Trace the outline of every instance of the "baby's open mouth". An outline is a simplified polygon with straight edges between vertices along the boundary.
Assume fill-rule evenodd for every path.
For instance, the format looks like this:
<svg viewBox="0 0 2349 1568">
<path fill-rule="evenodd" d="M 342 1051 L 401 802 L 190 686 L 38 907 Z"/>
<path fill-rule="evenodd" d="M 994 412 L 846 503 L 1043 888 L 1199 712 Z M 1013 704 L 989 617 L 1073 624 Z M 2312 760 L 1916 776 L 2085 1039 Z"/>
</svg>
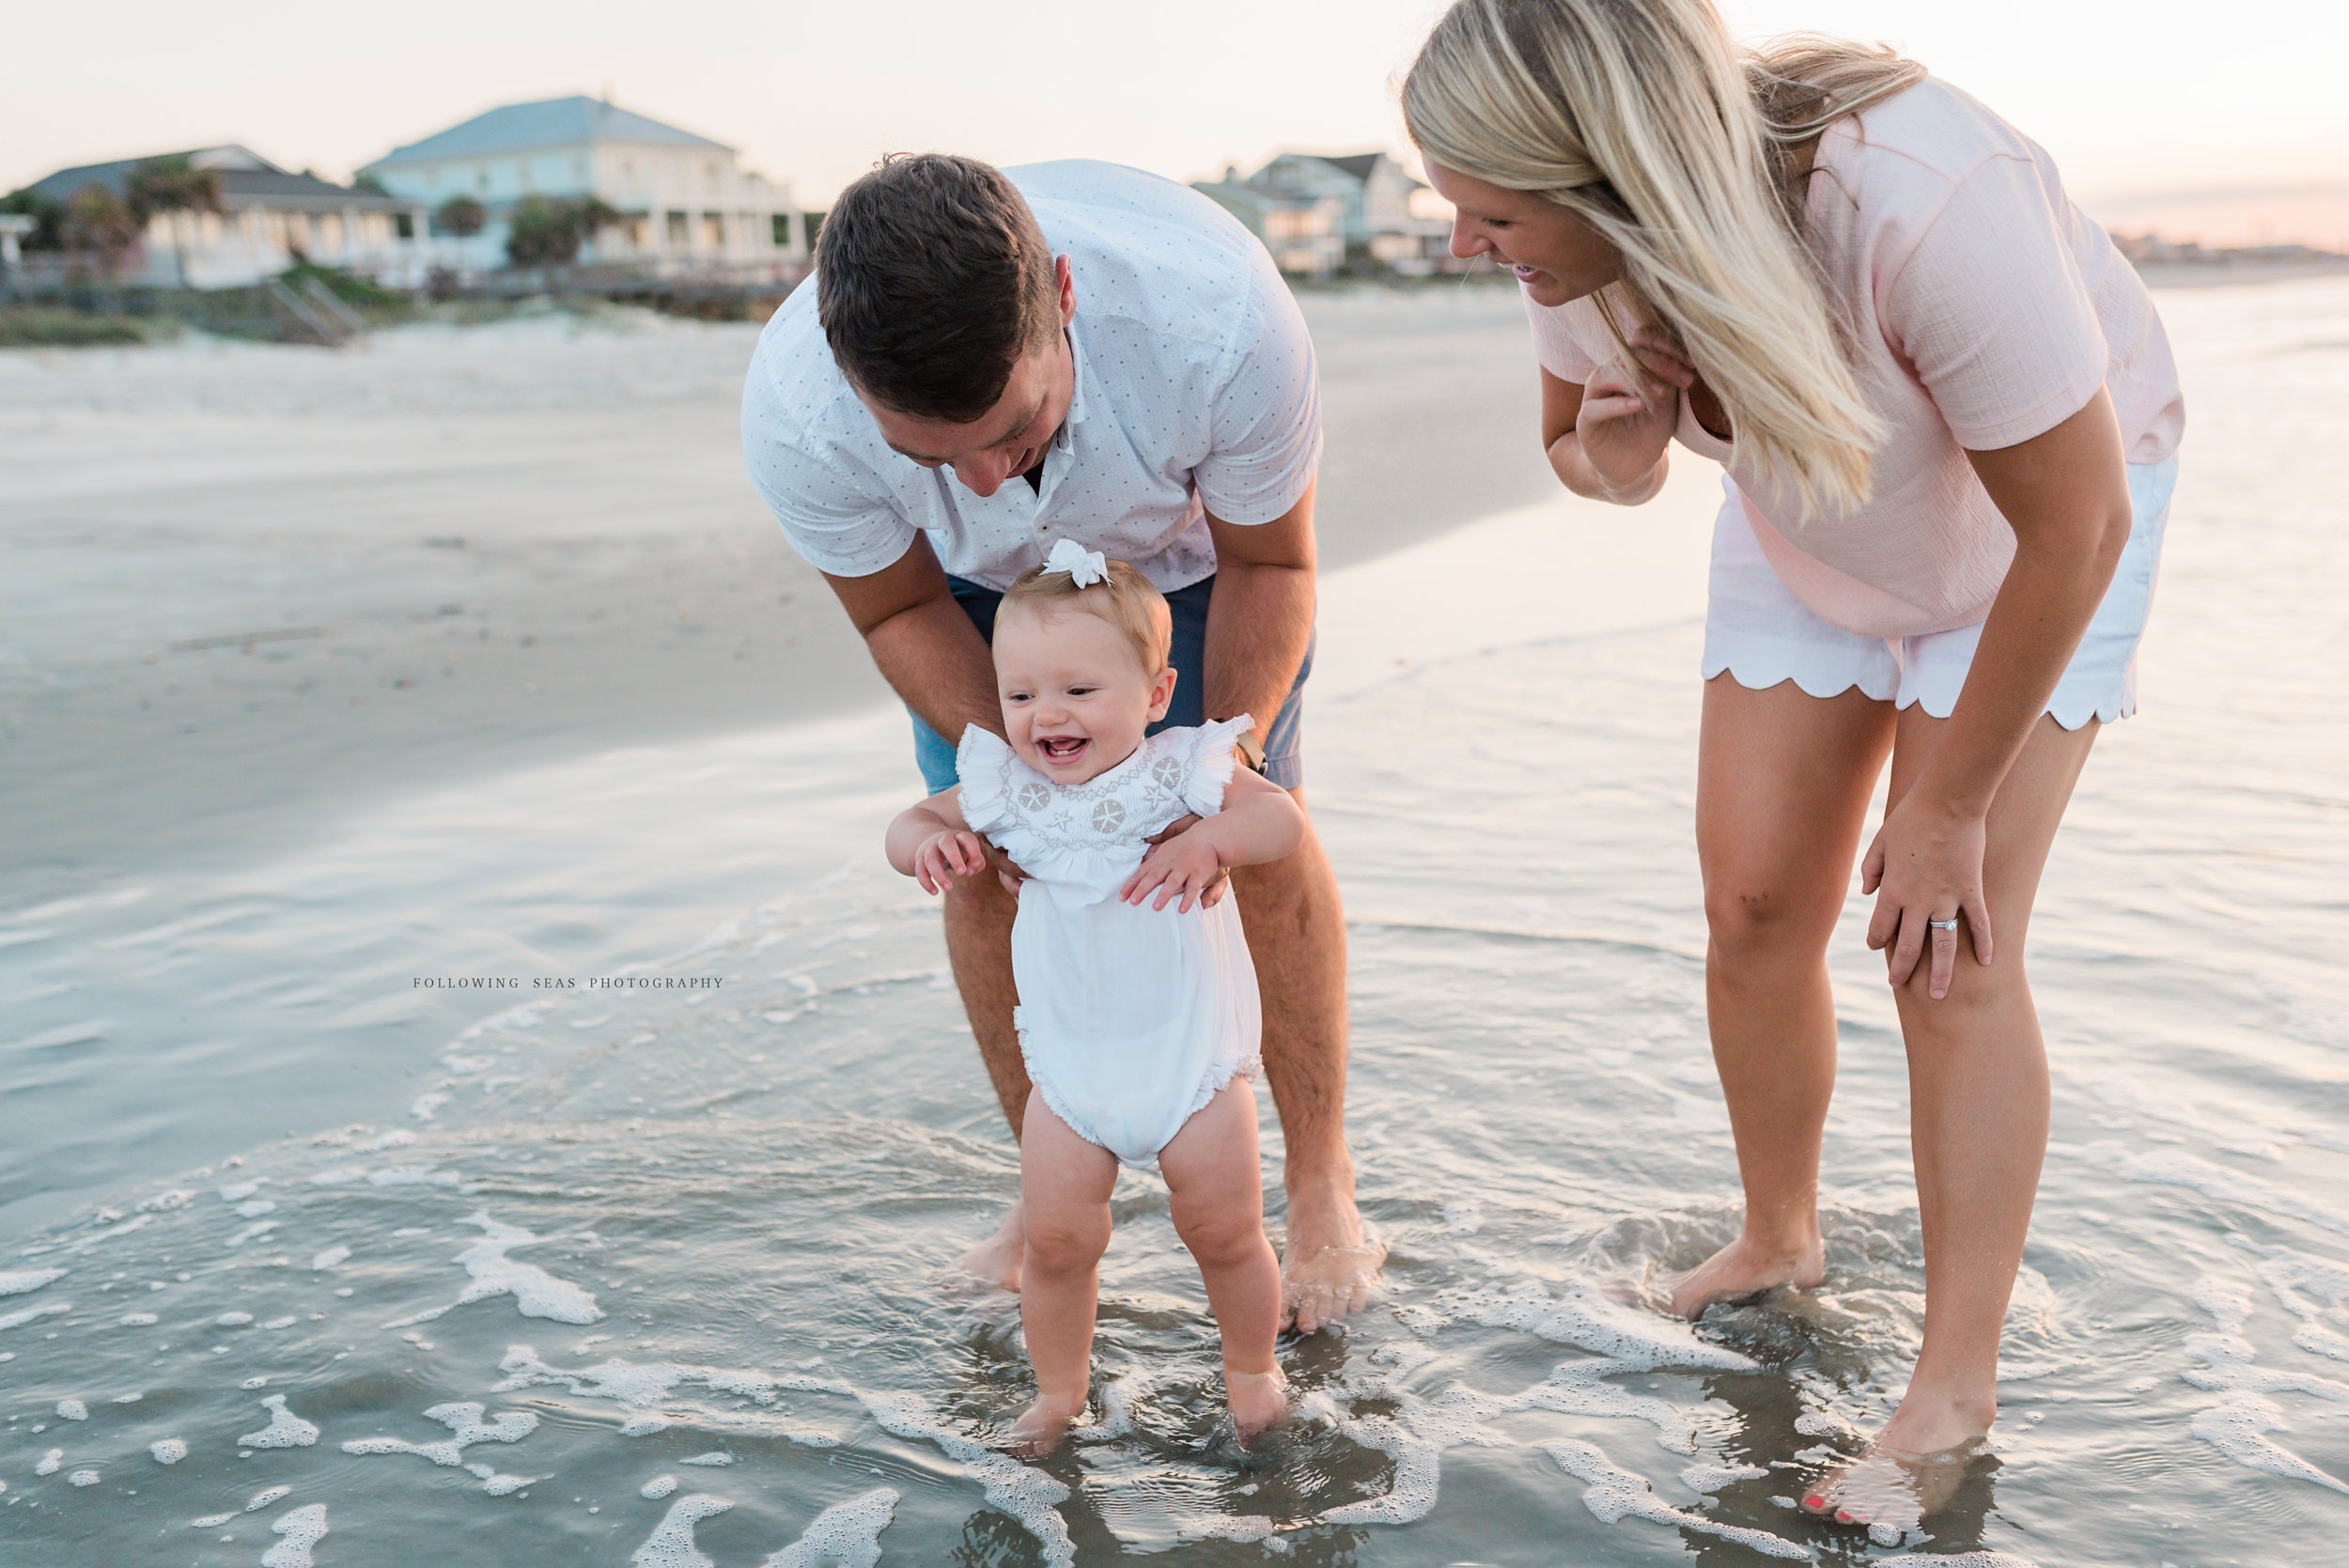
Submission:
<svg viewBox="0 0 2349 1568">
<path fill-rule="evenodd" d="M 1038 738 L 1037 748 L 1048 762 L 1059 766 L 1066 766 L 1075 762 L 1089 747 L 1089 739 L 1081 737 L 1058 736 Z"/>
</svg>

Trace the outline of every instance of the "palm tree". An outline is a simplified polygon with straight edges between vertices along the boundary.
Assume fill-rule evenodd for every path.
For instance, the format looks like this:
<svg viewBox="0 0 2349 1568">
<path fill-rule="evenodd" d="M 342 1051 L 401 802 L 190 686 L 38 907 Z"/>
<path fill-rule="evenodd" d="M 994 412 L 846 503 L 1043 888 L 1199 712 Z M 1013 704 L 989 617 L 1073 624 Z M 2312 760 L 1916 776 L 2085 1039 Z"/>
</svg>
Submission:
<svg viewBox="0 0 2349 1568">
<path fill-rule="evenodd" d="M 185 154 L 145 160 L 132 170 L 125 180 L 125 201 L 132 217 L 143 226 L 154 215 L 167 215 L 174 244 L 177 283 L 181 287 L 188 287 L 184 236 L 178 215 L 183 212 L 219 212 L 222 209 L 220 183 L 216 171 L 196 168 Z"/>
<path fill-rule="evenodd" d="M 483 205 L 470 196 L 459 195 L 443 204 L 432 215 L 432 226 L 439 232 L 459 238 L 468 238 L 480 232 L 487 224 L 487 212 Z"/>
<path fill-rule="evenodd" d="M 63 240 L 70 249 L 94 253 L 106 278 L 111 282 L 119 270 L 124 256 L 136 241 L 145 225 L 106 185 L 93 182 L 76 191 L 67 204 L 60 227 Z"/>
</svg>

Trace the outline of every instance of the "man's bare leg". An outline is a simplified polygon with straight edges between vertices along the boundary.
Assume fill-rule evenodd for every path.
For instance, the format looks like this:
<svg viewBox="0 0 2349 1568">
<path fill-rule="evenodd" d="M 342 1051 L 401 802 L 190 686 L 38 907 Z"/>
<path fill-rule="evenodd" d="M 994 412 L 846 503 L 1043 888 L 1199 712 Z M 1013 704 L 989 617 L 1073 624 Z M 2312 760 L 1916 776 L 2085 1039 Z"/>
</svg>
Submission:
<svg viewBox="0 0 2349 1568">
<path fill-rule="evenodd" d="M 1284 1141 L 1287 1230 L 1283 1260 L 1283 1318 L 1309 1333 L 1368 1304 L 1386 1249 L 1364 1230 L 1355 1203 L 1355 1172 L 1345 1141 L 1344 1112 L 1347 1046 L 1346 933 L 1339 893 L 1330 864 L 1310 823 L 1299 850 L 1279 862 L 1236 869 L 1234 882 L 1263 999 L 1263 1056 L 1266 1079 L 1275 1099 Z"/>
<path fill-rule="evenodd" d="M 957 881 L 944 898 L 945 936 L 953 972 L 986 1067 L 1015 1141 L 1020 1136 L 1031 1088 L 1013 1022 L 1015 993 L 1009 939 L 1018 902 L 995 876 L 984 875 Z M 990 1286 L 1016 1293 L 1019 1288 L 1025 1240 L 1021 1204 L 1015 1201 L 995 1234 L 959 1258 L 957 1267 Z"/>
</svg>

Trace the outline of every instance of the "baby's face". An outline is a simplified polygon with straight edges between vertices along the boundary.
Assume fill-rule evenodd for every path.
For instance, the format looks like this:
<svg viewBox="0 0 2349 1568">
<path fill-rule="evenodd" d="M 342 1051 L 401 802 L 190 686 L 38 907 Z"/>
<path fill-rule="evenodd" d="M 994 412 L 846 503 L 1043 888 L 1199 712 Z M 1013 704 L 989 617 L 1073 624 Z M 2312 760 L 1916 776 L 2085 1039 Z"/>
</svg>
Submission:
<svg viewBox="0 0 2349 1568">
<path fill-rule="evenodd" d="M 1078 608 L 1056 609 L 1019 604 L 1004 607 L 996 623 L 992 651 L 1008 741 L 1022 760 L 1057 784 L 1081 784 L 1127 760 L 1140 745 L 1149 723 L 1165 716 L 1176 677 L 1171 665 L 1154 676 L 1145 674 L 1131 642 L 1107 620 Z"/>
</svg>

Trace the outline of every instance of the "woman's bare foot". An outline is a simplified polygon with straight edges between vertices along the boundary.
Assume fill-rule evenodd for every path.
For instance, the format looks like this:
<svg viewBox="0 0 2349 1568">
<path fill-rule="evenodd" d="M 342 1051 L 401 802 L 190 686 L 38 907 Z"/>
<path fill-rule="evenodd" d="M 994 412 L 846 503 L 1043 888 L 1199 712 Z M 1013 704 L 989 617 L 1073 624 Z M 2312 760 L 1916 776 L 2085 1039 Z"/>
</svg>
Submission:
<svg viewBox="0 0 2349 1568">
<path fill-rule="evenodd" d="M 1801 1250 L 1774 1250 L 1742 1235 L 1685 1274 L 1662 1281 L 1666 1292 L 1666 1310 L 1674 1315 L 1693 1320 L 1715 1303 L 1743 1299 L 1786 1285 L 1806 1289 L 1817 1286 L 1824 1279 L 1824 1244 L 1814 1232 Z"/>
<path fill-rule="evenodd" d="M 1020 1288 L 1025 1238 L 1022 1204 L 1015 1201 L 993 1235 L 963 1254 L 953 1266 L 956 1272 L 967 1276 L 984 1287 L 1017 1294 Z"/>
<path fill-rule="evenodd" d="M 1243 1443 L 1286 1421 L 1289 1412 L 1284 1374 L 1276 1367 L 1265 1373 L 1226 1372 L 1227 1404 L 1235 1430 Z"/>
<path fill-rule="evenodd" d="M 1384 1243 L 1364 1226 L 1351 1194 L 1350 1182 L 1295 1188 L 1289 1192 L 1286 1234 L 1282 1255 L 1283 1325 L 1308 1334 L 1370 1304 L 1379 1286 L 1378 1271 L 1388 1253 Z"/>
<path fill-rule="evenodd" d="M 1881 1442 L 1806 1490 L 1799 1506 L 1811 1514 L 1876 1531 L 1911 1532 L 1944 1508 L 1968 1473 L 1969 1462 L 1987 1451 L 1986 1439 L 1977 1436 L 1940 1450 L 1921 1452 L 1892 1448 Z"/>
<path fill-rule="evenodd" d="M 1087 1413 L 1087 1395 L 1081 1393 L 1059 1396 L 1040 1393 L 1007 1431 L 1003 1445 L 1021 1459 L 1038 1458 L 1057 1448 L 1070 1428 Z"/>
</svg>

